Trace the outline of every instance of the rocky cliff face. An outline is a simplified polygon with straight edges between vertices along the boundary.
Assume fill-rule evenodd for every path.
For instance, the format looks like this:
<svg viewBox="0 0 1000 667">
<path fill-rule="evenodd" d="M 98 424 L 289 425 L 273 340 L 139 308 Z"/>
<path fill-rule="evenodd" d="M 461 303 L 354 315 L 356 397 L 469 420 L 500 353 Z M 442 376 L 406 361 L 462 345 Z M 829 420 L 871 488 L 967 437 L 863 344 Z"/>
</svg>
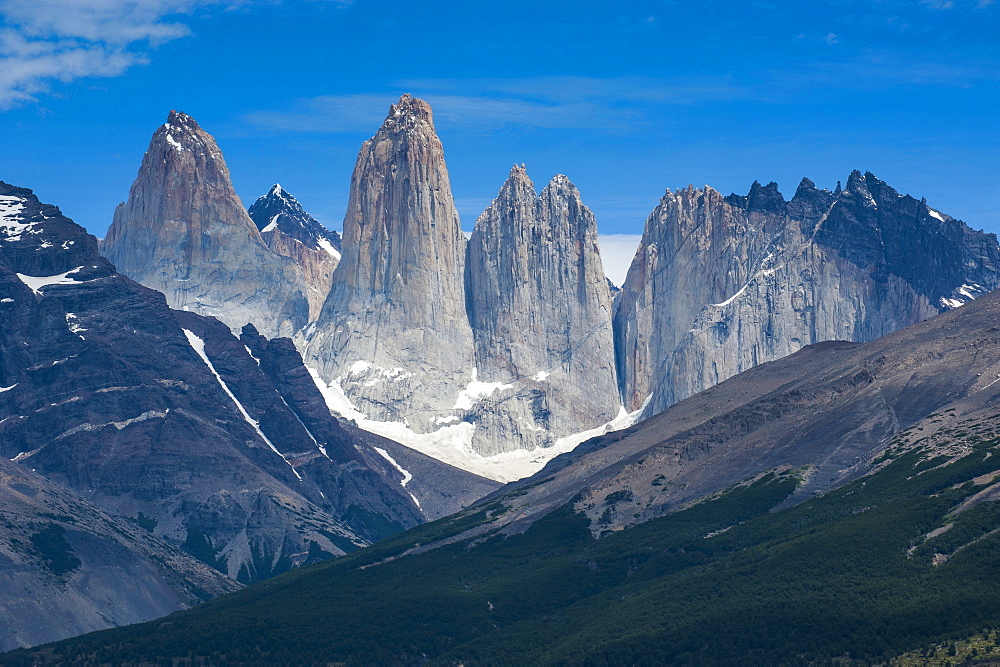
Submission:
<svg viewBox="0 0 1000 667">
<path fill-rule="evenodd" d="M 215 141 L 188 115 L 171 111 L 166 123 L 155 132 L 128 197 L 115 211 L 114 220 L 100 249 L 124 275 L 165 294 L 171 307 L 219 317 L 236 330 L 248 321 L 267 335 L 290 335 L 306 324 L 309 313 L 303 272 L 295 262 L 268 249 L 234 191 L 224 159 Z"/>
<path fill-rule="evenodd" d="M 257 199 L 248 211 L 267 247 L 273 251 L 296 262 L 304 273 L 310 321 L 316 320 L 330 290 L 333 272 L 339 262 L 341 254 L 341 238 L 335 231 L 328 230 L 305 211 L 296 199 L 276 183 L 267 194 Z"/>
<path fill-rule="evenodd" d="M 471 407 L 466 418 L 475 422 L 481 450 L 489 453 L 520 448 L 527 449 L 550 445 L 558 438 L 606 423 L 616 416 L 620 408 L 613 358 L 610 296 L 599 254 L 595 217 L 582 202 L 577 188 L 563 175 L 556 176 L 538 196 L 523 166 L 515 166 L 493 203 L 480 217 L 470 238 L 466 274 L 469 315 L 475 337 L 476 365 L 480 381 L 501 385 L 494 392 Z"/>
<path fill-rule="evenodd" d="M 853 172 L 845 189 L 829 192 L 804 179 L 792 200 L 786 202 L 773 183 L 765 187 L 755 183 L 748 195 L 724 197 L 711 188 L 668 191 L 647 220 L 642 242 L 615 305 L 616 360 L 626 408 L 635 409 L 647 402 L 646 414 L 652 414 L 757 364 L 788 355 L 806 345 L 826 340 L 868 341 L 964 303 L 1000 285 L 1000 252 L 995 235 L 978 232 L 908 196 L 903 196 L 872 175 Z"/>
<path fill-rule="evenodd" d="M 449 413 L 456 401 L 457 390 L 473 379 L 473 336 L 466 316 L 463 277 L 465 242 L 453 202 L 441 143 L 435 132 L 429 105 L 406 94 L 393 106 L 378 133 L 362 146 L 354 171 L 344 227 L 343 255 L 333 278 L 333 285 L 316 326 L 309 329 L 305 355 L 307 364 L 316 367 L 324 380 L 337 384 L 360 412 L 377 421 L 404 422 L 418 433 L 440 428 L 435 419 Z"/>
<path fill-rule="evenodd" d="M 30 191 L 0 184 L 0 360 L 0 456 L 25 466 L 114 513 L 144 523 L 153 534 L 243 582 L 258 580 L 305 562 L 343 553 L 424 520 L 419 500 L 406 486 L 408 473 L 369 444 L 340 427 L 289 338 L 266 339 L 249 325 L 238 340 L 226 325 L 212 318 L 168 308 L 163 296 L 115 272 L 109 262 L 97 254 L 97 242 L 53 207 L 40 204 Z M 453 471 L 470 493 L 435 497 L 431 517 L 472 501 L 469 494 L 496 488 L 488 482 L 478 485 L 470 474 Z M 425 461 L 421 473 L 432 479 L 452 470 Z"/>
<path fill-rule="evenodd" d="M 153 535 L 137 523 L 108 512 L 22 466 L 0 457 L 0 628 L 0 651 L 35 645 L 114 626 L 135 623 L 153 619 L 239 588 L 237 583 Z"/>
</svg>

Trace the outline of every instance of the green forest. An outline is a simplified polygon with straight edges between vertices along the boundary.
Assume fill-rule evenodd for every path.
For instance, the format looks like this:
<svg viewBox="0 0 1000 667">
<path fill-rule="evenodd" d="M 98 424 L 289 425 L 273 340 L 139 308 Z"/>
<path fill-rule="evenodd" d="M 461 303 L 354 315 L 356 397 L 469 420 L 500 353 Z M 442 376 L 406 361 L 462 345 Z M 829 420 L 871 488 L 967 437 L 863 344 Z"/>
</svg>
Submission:
<svg viewBox="0 0 1000 667">
<path fill-rule="evenodd" d="M 915 450 L 889 455 L 878 472 L 795 506 L 772 512 L 795 490 L 800 477 L 788 470 L 736 486 L 676 513 L 595 539 L 585 518 L 568 503 L 520 534 L 459 541 L 420 553 L 403 552 L 489 521 L 503 506 L 503 497 L 398 535 L 347 556 L 293 571 L 197 608 L 145 624 L 105 631 L 2 657 L 5 664 L 145 662 L 171 664 L 454 664 L 477 665 L 566 664 L 863 664 L 885 662 L 907 653 L 913 665 L 935 645 L 950 647 L 1000 624 L 1000 505 L 983 502 L 957 514 L 956 507 L 989 484 L 1000 469 L 995 442 L 979 442 L 961 459 Z"/>
</svg>

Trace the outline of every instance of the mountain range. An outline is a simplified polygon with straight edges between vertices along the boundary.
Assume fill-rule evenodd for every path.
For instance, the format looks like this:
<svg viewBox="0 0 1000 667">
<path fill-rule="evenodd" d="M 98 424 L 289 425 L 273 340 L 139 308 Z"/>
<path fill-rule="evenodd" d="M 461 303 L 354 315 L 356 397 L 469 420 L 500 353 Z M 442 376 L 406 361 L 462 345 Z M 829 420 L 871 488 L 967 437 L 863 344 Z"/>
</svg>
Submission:
<svg viewBox="0 0 1000 667">
<path fill-rule="evenodd" d="M 994 294 L 869 343 L 825 342 L 735 376 L 623 431 L 607 434 L 549 462 L 543 470 L 453 515 L 408 531 L 346 557 L 300 570 L 161 621 L 84 636 L 12 658 L 12 665 L 40 660 L 155 661 L 194 657 L 215 662 L 445 664 L 550 664 L 583 663 L 757 664 L 880 663 L 935 642 L 969 636 L 1000 623 L 996 607 L 1000 480 L 998 400 L 1000 396 L 1000 295 Z M 312 619 L 310 631 L 302 632 L 303 617 Z"/>
<path fill-rule="evenodd" d="M 0 341 L 0 450 L 7 466 L 30 469 L 32 475 L 5 474 L 5 490 L 39 501 L 20 509 L 22 530 L 68 532 L 59 543 L 75 567 L 58 572 L 36 568 L 35 574 L 53 586 L 88 588 L 92 599 L 119 594 L 121 609 L 100 619 L 86 604 L 75 610 L 82 618 L 62 624 L 62 633 L 145 619 L 233 588 L 193 566 L 191 556 L 246 584 L 310 561 L 340 555 L 392 533 L 461 508 L 498 485 L 347 427 L 337 422 L 289 338 L 266 338 L 247 325 L 239 338 L 216 319 L 169 308 L 163 295 L 120 275 L 99 253 L 96 239 L 26 189 L 0 184 L 3 238 L 0 242 L 0 305 L 5 319 Z M 115 593 L 115 578 L 94 573 L 96 567 L 145 567 L 143 559 L 160 563 L 179 561 L 181 573 L 160 586 L 179 590 L 173 597 L 144 592 L 139 584 Z M 48 512 L 52 482 L 91 518 L 98 507 L 118 520 L 101 517 L 107 529 L 75 512 Z M 82 556 L 98 548 L 122 551 L 121 539 L 133 550 L 105 562 Z M 139 542 L 115 526 L 127 520 L 150 535 Z M 21 563 L 31 551 L 23 541 L 5 556 Z M 57 638 L 48 629 L 40 635 L 20 634 L 22 642 Z M 79 533 L 105 543 L 74 547 Z M 4 613 L 15 617 L 21 610 L 4 604 Z"/>
<path fill-rule="evenodd" d="M 831 192 L 804 178 L 789 201 L 771 183 L 725 197 L 711 187 L 668 190 L 650 216 L 625 282 L 619 291 L 603 275 L 596 218 L 569 177 L 556 174 L 539 192 L 522 163 L 515 166 L 466 239 L 454 204 L 443 150 L 428 103 L 404 94 L 358 154 L 342 236 L 322 226 L 279 184 L 244 210 L 216 141 L 188 115 L 174 111 L 154 133 L 135 182 L 101 242 L 30 191 L 0 182 L 0 539 L 0 619 L 10 627 L 1 650 L 159 617 L 235 591 L 177 617 L 7 656 L 17 661 L 379 662 L 616 662 L 621 655 L 664 662 L 883 660 L 955 633 L 965 637 L 993 622 L 989 586 L 973 586 L 988 569 L 1000 515 L 994 512 L 1000 357 L 998 240 L 858 170 Z M 877 588 L 889 602 L 876 610 L 862 604 Z M 809 624 L 809 603 L 836 622 Z"/>
<path fill-rule="evenodd" d="M 234 195 L 215 143 L 186 115 L 174 113 L 156 133 L 128 201 L 168 181 L 187 191 L 166 190 L 165 201 L 176 202 L 176 220 L 192 219 L 187 232 L 157 231 L 156 260 L 132 265 L 140 255 L 123 242 L 132 235 L 149 236 L 147 219 L 120 212 L 102 248 L 126 275 L 160 290 L 146 267 L 172 262 L 196 241 L 232 250 L 228 272 L 185 274 L 186 287 L 205 295 L 198 304 L 164 289 L 171 307 L 216 315 L 236 331 L 249 321 L 264 333 L 280 330 L 293 338 L 306 364 L 321 379 L 333 410 L 360 426 L 448 463 L 503 482 L 526 476 L 589 437 L 636 422 L 744 370 L 826 340 L 868 341 L 958 306 L 1000 285 L 1000 248 L 994 235 L 980 232 L 857 170 L 831 193 L 804 179 L 787 202 L 774 184 L 754 183 L 747 196 L 724 196 L 709 187 L 668 191 L 651 215 L 622 289 L 611 299 L 601 263 L 595 218 L 568 177 L 557 175 L 538 194 L 523 165 L 516 165 L 466 241 L 452 198 L 443 148 L 428 103 L 405 94 L 390 110 L 380 130 L 361 147 L 353 175 L 337 271 L 330 269 L 339 237 L 327 235 L 279 185 L 250 209 L 276 265 L 291 258 L 299 269 L 281 274 L 240 273 L 245 252 L 222 240 L 233 228 L 252 238 L 254 230 L 234 205 L 206 224 L 203 214 L 184 208 L 208 198 L 209 183 L 231 201 Z M 205 304 L 247 303 L 264 294 L 309 294 L 308 318 L 292 317 L 274 306 L 256 316 L 244 306 L 209 307 Z M 194 158 L 201 145 L 209 146 L 212 164 Z"/>
</svg>

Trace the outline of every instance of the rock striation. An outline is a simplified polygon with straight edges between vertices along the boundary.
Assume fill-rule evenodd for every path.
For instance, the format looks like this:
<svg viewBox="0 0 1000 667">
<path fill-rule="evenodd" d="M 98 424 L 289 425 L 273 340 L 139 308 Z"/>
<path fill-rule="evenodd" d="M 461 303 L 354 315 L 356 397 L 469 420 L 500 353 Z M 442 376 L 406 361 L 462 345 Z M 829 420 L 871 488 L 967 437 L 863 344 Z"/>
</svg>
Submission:
<svg viewBox="0 0 1000 667">
<path fill-rule="evenodd" d="M 274 184 L 267 194 L 257 199 L 248 212 L 267 247 L 278 254 L 293 260 L 301 267 L 305 278 L 306 296 L 309 303 L 309 321 L 316 321 L 330 290 L 333 272 L 339 262 L 341 254 L 341 239 L 337 232 L 327 229 L 305 211 L 296 199 L 278 184 Z"/>
<path fill-rule="evenodd" d="M 165 294 L 170 307 L 218 317 L 237 330 L 249 321 L 268 336 L 293 334 L 307 323 L 309 312 L 303 271 L 295 262 L 269 249 L 234 191 L 225 161 L 214 139 L 188 115 L 171 110 L 166 123 L 155 131 L 127 200 L 117 207 L 112 224 L 100 248 L 122 273 L 144 285 Z"/>
<path fill-rule="evenodd" d="M 471 407 L 465 418 L 476 423 L 479 450 L 491 454 L 507 450 L 551 446 L 557 438 L 602 425 L 617 416 L 620 406 L 613 357 L 610 294 L 599 254 L 595 216 L 582 202 L 578 190 L 564 175 L 558 175 L 537 195 L 523 165 L 515 165 L 495 200 L 478 219 L 469 241 L 466 280 L 469 317 L 474 333 L 478 379 L 501 387 Z"/>
<path fill-rule="evenodd" d="M 465 241 L 453 201 L 441 143 L 435 132 L 429 104 L 405 94 L 390 110 L 380 130 L 362 146 L 352 178 L 350 197 L 343 227 L 343 255 L 333 277 L 333 285 L 317 323 L 306 332 L 305 357 L 307 365 L 316 368 L 323 379 L 339 386 L 357 410 L 376 421 L 405 422 L 412 430 L 422 433 L 438 429 L 435 419 L 449 412 L 455 403 L 457 390 L 473 379 L 474 360 L 472 334 L 465 311 L 464 267 Z"/>
<path fill-rule="evenodd" d="M 807 345 L 828 340 L 869 341 L 960 305 L 1000 286 L 1000 248 L 994 235 L 979 232 L 909 196 L 903 196 L 870 173 L 854 171 L 844 188 L 829 193 L 804 178 L 791 201 L 785 201 L 774 183 L 764 186 L 755 182 L 748 195 L 725 197 L 711 188 L 668 191 L 646 221 L 643 238 L 614 307 L 617 366 L 626 409 L 633 410 L 645 405 L 648 416 L 756 365 L 791 354 Z"/>
<path fill-rule="evenodd" d="M 103 509 L 25 467 L 0 457 L 0 623 L 0 651 L 32 646 L 114 626 L 147 621 L 241 588 L 236 582 L 148 532 L 137 523 Z"/>
<path fill-rule="evenodd" d="M 150 533 L 243 583 L 256 581 L 301 564 L 341 554 L 471 502 L 470 496 L 497 486 L 432 461 L 422 461 L 420 472 L 433 481 L 413 485 L 425 489 L 434 506 L 426 515 L 407 483 L 414 474 L 389 461 L 375 446 L 345 430 L 330 413 L 325 400 L 289 338 L 266 338 L 247 325 L 237 339 L 226 324 L 195 313 L 168 309 L 164 296 L 121 275 L 97 251 L 96 240 L 53 207 L 40 204 L 31 191 L 0 184 L 0 371 L 0 456 L 27 467 L 109 512 L 147 526 Z M 452 476 L 462 493 L 440 494 L 440 476 Z"/>
</svg>

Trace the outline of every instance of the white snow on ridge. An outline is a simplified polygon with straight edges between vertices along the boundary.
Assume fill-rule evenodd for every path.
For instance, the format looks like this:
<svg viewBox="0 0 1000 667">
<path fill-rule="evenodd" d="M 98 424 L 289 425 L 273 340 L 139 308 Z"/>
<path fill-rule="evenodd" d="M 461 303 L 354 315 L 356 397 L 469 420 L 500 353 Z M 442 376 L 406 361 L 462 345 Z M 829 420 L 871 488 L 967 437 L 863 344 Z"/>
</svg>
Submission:
<svg viewBox="0 0 1000 667">
<path fill-rule="evenodd" d="M 20 280 L 37 294 L 41 294 L 40 288 L 51 285 L 80 284 L 80 282 L 68 277 L 84 268 L 81 266 L 70 270 L 64 273 L 51 276 L 30 276 L 18 273 L 17 275 Z"/>
<path fill-rule="evenodd" d="M 929 207 L 928 206 L 928 211 L 929 215 L 941 221 L 945 221 L 944 217 L 937 211 Z"/>
<path fill-rule="evenodd" d="M 277 221 L 280 216 L 280 213 L 273 216 L 268 224 L 264 228 L 260 230 L 261 233 L 274 231 L 277 226 Z"/>
<path fill-rule="evenodd" d="M 484 477 L 504 483 L 530 476 L 541 469 L 550 460 L 560 454 L 568 452 L 587 439 L 608 432 L 628 427 L 637 421 L 644 407 L 630 414 L 622 408 L 618 416 L 606 424 L 558 439 L 553 447 L 506 452 L 490 456 L 484 456 L 472 450 L 472 440 L 476 425 L 463 421 L 447 425 L 429 433 L 416 433 L 404 422 L 382 422 L 370 420 L 353 405 L 337 382 L 327 385 L 315 369 L 306 367 L 332 412 L 356 423 L 359 428 L 383 436 L 443 462 Z M 436 419 L 439 424 L 453 421 L 450 416 Z"/>
<path fill-rule="evenodd" d="M 193 349 L 208 367 L 226 393 L 232 400 L 247 423 L 252 426 L 264 442 L 290 466 L 294 474 L 301 480 L 301 476 L 269 439 L 262 431 L 258 421 L 252 419 L 241 403 L 235 396 L 216 370 L 205 352 L 204 341 L 190 330 L 183 329 L 184 333 Z"/>
<path fill-rule="evenodd" d="M 501 391 L 513 388 L 513 384 L 505 384 L 498 382 L 482 382 L 477 380 L 477 369 L 473 368 L 471 381 L 467 384 L 466 388 L 460 391 L 457 398 L 453 409 L 464 410 L 468 410 L 472 408 L 474 404 L 482 400 L 497 391 Z"/>
<path fill-rule="evenodd" d="M 25 232 L 30 230 L 33 225 L 20 222 L 22 212 L 24 208 L 23 200 L 19 196 L 3 195 L 0 198 L 0 236 L 5 237 L 9 241 L 15 241 L 20 240 L 20 235 Z"/>
<path fill-rule="evenodd" d="M 400 485 L 405 489 L 406 485 L 412 478 L 412 474 L 408 471 L 401 467 L 387 451 L 378 447 L 374 447 L 375 451 L 379 453 L 384 458 L 398 471 L 403 475 L 403 479 L 400 481 Z M 420 501 L 412 494 L 414 493 L 407 491 L 411 498 L 418 507 L 420 507 Z"/>
<path fill-rule="evenodd" d="M 333 257 L 338 260 L 341 258 L 341 255 L 326 238 L 320 237 L 317 240 L 317 244 L 324 250 Z"/>
<path fill-rule="evenodd" d="M 168 132 L 164 135 L 167 141 L 176 151 L 181 152 L 185 150 L 181 143 L 179 142 Z"/>
<path fill-rule="evenodd" d="M 942 307 L 951 308 L 958 308 L 966 303 L 957 299 L 952 299 L 943 297 L 939 300 Z"/>
</svg>

